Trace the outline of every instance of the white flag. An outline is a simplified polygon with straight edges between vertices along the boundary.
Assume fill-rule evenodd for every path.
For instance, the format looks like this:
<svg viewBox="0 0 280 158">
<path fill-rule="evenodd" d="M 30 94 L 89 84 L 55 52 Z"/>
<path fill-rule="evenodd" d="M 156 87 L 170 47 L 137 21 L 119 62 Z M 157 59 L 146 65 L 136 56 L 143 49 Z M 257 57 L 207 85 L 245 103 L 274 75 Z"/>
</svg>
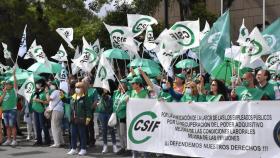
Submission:
<svg viewBox="0 0 280 158">
<path fill-rule="evenodd" d="M 67 57 L 67 53 L 66 53 L 65 49 L 62 44 L 61 44 L 57 53 L 53 56 L 51 58 L 56 60 L 60 62 L 64 62 L 68 61 Z"/>
<path fill-rule="evenodd" d="M 37 45 L 36 40 L 36 38 L 32 43 L 30 47 L 24 57 L 24 59 L 28 59 L 32 58 L 32 51 L 34 50 L 33 47 L 34 49 Z"/>
<path fill-rule="evenodd" d="M 9 69 L 9 66 L 7 66 L 3 65 L 0 61 L 0 74 L 1 74 L 5 73 L 3 72 Z"/>
<path fill-rule="evenodd" d="M 277 70 L 277 69 L 280 64 L 280 52 L 275 52 L 277 53 L 274 53 L 268 56 L 267 60 L 266 60 L 265 64 L 268 70 Z"/>
<path fill-rule="evenodd" d="M 75 52 L 74 59 L 75 59 L 79 58 L 82 54 L 79 50 L 79 46 L 77 46 L 75 50 Z"/>
<path fill-rule="evenodd" d="M 146 30 L 145 38 L 144 42 L 144 46 L 148 51 L 152 51 L 151 50 L 156 48 L 157 46 L 155 42 L 154 36 L 153 34 L 153 30 L 151 26 L 148 26 Z"/>
<path fill-rule="evenodd" d="M 72 59 L 73 63 L 78 67 L 84 71 L 86 72 L 90 72 L 94 66 L 96 66 L 97 63 L 99 59 L 98 55 L 96 54 L 92 48 L 85 39 L 83 36 L 83 47 L 82 54 L 79 58 L 75 59 Z"/>
<path fill-rule="evenodd" d="M 133 35 L 129 27 L 121 26 L 111 26 L 104 23 L 104 24 L 107 29 L 109 33 L 111 42 L 112 48 L 117 48 L 122 49 L 123 47 L 123 43 L 125 43 L 126 42 L 128 37 L 132 37 Z"/>
<path fill-rule="evenodd" d="M 101 52 L 100 48 L 100 44 L 99 39 L 97 39 L 92 46 L 93 51 L 97 54 L 100 54 L 100 50 Z"/>
<path fill-rule="evenodd" d="M 202 40 L 206 34 L 210 31 L 210 26 L 208 22 L 206 20 L 205 25 L 205 26 L 203 30 L 203 31 L 200 32 L 200 40 Z"/>
<path fill-rule="evenodd" d="M 39 45 L 35 46 L 33 49 L 32 47 L 31 54 L 31 58 L 32 58 L 38 62 L 41 63 L 45 63 L 47 60 L 47 58 L 45 54 L 41 45 Z"/>
<path fill-rule="evenodd" d="M 70 74 L 74 75 L 78 73 L 80 69 L 81 68 L 77 67 L 74 63 L 71 63 L 71 69 L 72 73 Z M 74 59 L 77 59 L 82 55 L 79 50 L 79 46 L 77 46 L 75 52 Z"/>
<path fill-rule="evenodd" d="M 160 49 L 158 53 L 157 52 L 157 56 L 162 66 L 166 72 L 168 72 L 173 58 L 173 56 L 172 52 L 169 51 L 165 49 L 165 44 L 163 43 L 160 44 Z"/>
<path fill-rule="evenodd" d="M 177 22 L 167 31 L 169 31 L 169 35 L 174 42 L 175 40 L 177 44 L 184 50 L 194 48 L 199 46 L 200 38 L 200 29 L 199 20 L 195 20 L 197 21 L 183 21 Z M 168 41 L 164 42 L 167 43 L 167 42 Z"/>
<path fill-rule="evenodd" d="M 18 94 L 24 97 L 27 101 L 28 102 L 30 102 L 31 97 L 35 90 L 35 86 L 33 74 L 24 82 L 24 83 L 21 87 L 18 92 Z"/>
<path fill-rule="evenodd" d="M 256 27 L 255 27 L 248 37 L 246 41 L 247 41 L 245 45 L 241 47 L 241 56 L 244 56 L 244 61 L 242 61 L 241 67 L 245 67 L 244 66 L 252 63 L 256 60 L 260 58 L 261 56 L 266 54 L 270 52 L 270 48 L 267 44 L 265 40 L 262 36 L 258 28 Z"/>
<path fill-rule="evenodd" d="M 74 64 L 76 63 L 71 63 L 71 65 L 72 75 L 73 75 L 77 74 L 80 70 L 80 68 L 79 67 Z"/>
<path fill-rule="evenodd" d="M 59 80 L 60 82 L 67 81 L 68 77 L 68 72 L 64 63 L 61 63 L 61 66 L 62 68 L 59 75 Z"/>
<path fill-rule="evenodd" d="M 126 42 L 123 43 L 122 48 L 123 50 L 127 51 L 127 52 L 131 59 L 137 58 L 141 58 L 140 57 L 138 53 L 139 49 L 139 43 L 141 43 L 136 40 L 131 36 L 127 37 L 127 38 Z"/>
<path fill-rule="evenodd" d="M 4 49 L 3 50 L 4 54 L 4 58 L 8 59 L 11 58 L 11 53 L 8 49 L 7 46 L 8 48 L 7 44 L 6 44 L 2 42 L 2 45 Z"/>
<path fill-rule="evenodd" d="M 181 51 L 181 47 L 177 44 L 177 41 L 173 40 L 169 34 L 169 30 L 165 29 L 161 32 L 161 33 L 156 40 L 156 43 L 159 43 L 160 46 L 160 43 L 164 43 L 165 49 L 166 50 L 168 51 L 179 52 Z M 154 49 L 158 49 L 159 52 L 159 47 L 158 47 Z"/>
<path fill-rule="evenodd" d="M 27 49 L 26 38 L 27 34 L 26 36 L 26 31 L 27 25 L 25 25 L 25 26 L 21 40 L 19 49 L 18 54 L 18 56 L 23 57 L 24 55 L 25 53 L 26 55 Z"/>
<path fill-rule="evenodd" d="M 155 24 L 157 25 L 158 23 L 156 19 L 150 16 L 137 14 L 127 14 L 128 27 L 129 27 L 134 35 L 134 37 L 139 35 L 149 26 Z"/>
<path fill-rule="evenodd" d="M 239 30 L 239 36 L 237 42 L 240 44 L 238 45 L 244 46 L 242 45 L 246 44 L 246 40 L 247 40 L 249 36 L 249 32 L 245 25 L 244 21 L 244 17 L 242 23 L 242 24 Z"/>
<path fill-rule="evenodd" d="M 113 79 L 114 81 L 114 72 L 108 60 L 102 55 L 101 55 L 97 71 L 95 78 L 95 79 L 93 87 L 98 87 L 103 88 L 109 91 L 110 91 L 110 89 L 108 81 L 109 79 Z"/>
<path fill-rule="evenodd" d="M 73 39 L 73 28 L 57 28 L 56 31 L 59 35 L 63 38 L 70 48 L 75 49 L 73 45 L 72 46 L 71 42 Z"/>
</svg>

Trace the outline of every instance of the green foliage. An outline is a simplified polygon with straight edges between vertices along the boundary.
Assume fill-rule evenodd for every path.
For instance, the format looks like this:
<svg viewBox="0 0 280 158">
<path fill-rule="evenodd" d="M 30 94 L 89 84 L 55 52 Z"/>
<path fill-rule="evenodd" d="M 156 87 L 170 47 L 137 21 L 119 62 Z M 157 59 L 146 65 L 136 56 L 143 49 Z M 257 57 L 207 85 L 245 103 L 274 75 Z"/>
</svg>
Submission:
<svg viewBox="0 0 280 158">
<path fill-rule="evenodd" d="M 189 18 L 188 16 L 188 19 L 193 20 L 197 20 L 199 17 L 200 21 L 200 28 L 203 29 L 205 24 L 206 19 L 211 26 L 215 21 L 216 21 L 218 17 L 217 15 L 210 12 L 206 9 L 206 3 L 202 0 L 200 0 L 193 4 L 191 10 L 191 14 Z"/>
</svg>

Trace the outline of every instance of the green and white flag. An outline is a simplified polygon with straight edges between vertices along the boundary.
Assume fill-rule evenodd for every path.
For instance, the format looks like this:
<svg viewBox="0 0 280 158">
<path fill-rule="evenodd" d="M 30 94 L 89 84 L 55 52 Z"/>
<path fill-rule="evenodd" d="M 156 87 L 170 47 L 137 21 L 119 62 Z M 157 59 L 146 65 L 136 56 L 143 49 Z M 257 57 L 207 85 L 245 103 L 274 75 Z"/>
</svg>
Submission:
<svg viewBox="0 0 280 158">
<path fill-rule="evenodd" d="M 174 41 L 176 41 L 177 45 L 183 50 L 185 50 L 197 47 L 199 46 L 200 38 L 200 29 L 199 20 L 195 20 L 197 21 L 184 21 L 176 22 L 169 30 L 168 29 L 170 38 Z M 166 41 L 165 43 L 167 43 Z"/>
<path fill-rule="evenodd" d="M 80 69 L 81 68 L 77 67 L 74 63 L 71 63 L 71 69 L 72 73 L 70 74 L 74 75 L 78 73 Z M 77 59 L 82 55 L 79 50 L 79 46 L 77 46 L 75 51 L 74 58 L 75 59 Z"/>
<path fill-rule="evenodd" d="M 157 46 L 155 42 L 154 36 L 153 34 L 153 30 L 151 26 L 148 26 L 146 30 L 145 38 L 144 43 L 144 47 L 149 51 L 150 51 L 156 48 Z"/>
<path fill-rule="evenodd" d="M 267 44 L 265 40 L 261 34 L 258 28 L 256 27 L 255 27 L 250 34 L 247 39 L 245 44 L 241 48 L 241 54 L 244 55 L 247 60 L 242 62 L 241 67 L 245 67 L 243 66 L 251 63 L 260 58 L 261 56 L 266 54 L 270 52 L 270 48 Z"/>
<path fill-rule="evenodd" d="M 62 68 L 60 72 L 58 77 L 60 78 L 58 78 L 60 82 L 67 81 L 68 77 L 68 72 L 64 63 L 62 61 L 61 66 Z"/>
<path fill-rule="evenodd" d="M 72 46 L 71 42 L 73 39 L 73 32 L 74 34 L 73 28 L 57 28 L 56 31 L 59 35 L 63 38 L 70 48 L 75 49 L 73 45 Z"/>
<path fill-rule="evenodd" d="M 280 67 L 280 52 L 275 52 L 277 53 L 270 54 L 266 60 L 265 64 L 267 69 L 270 70 L 274 70 L 275 72 L 278 68 L 279 65 Z"/>
<path fill-rule="evenodd" d="M 34 48 L 32 48 L 31 52 L 30 56 L 31 54 L 31 58 L 32 58 L 38 62 L 41 63 L 46 63 L 47 59 L 47 56 L 45 54 L 41 45 L 39 45 L 35 46 Z"/>
<path fill-rule="evenodd" d="M 92 46 L 93 51 L 97 54 L 100 54 L 101 51 L 99 39 L 97 39 Z"/>
<path fill-rule="evenodd" d="M 28 59 L 32 58 L 32 52 L 34 47 L 35 49 L 36 45 L 37 47 L 36 38 L 32 43 L 30 47 L 24 57 L 24 59 Z"/>
<path fill-rule="evenodd" d="M 76 59 L 72 59 L 73 63 L 82 70 L 86 72 L 91 72 L 92 69 L 97 65 L 99 58 L 98 56 L 93 49 L 88 43 L 84 37 L 83 38 L 83 44 L 82 55 Z"/>
<path fill-rule="evenodd" d="M 271 53 L 273 53 L 279 51 L 280 51 L 280 28 L 279 30 L 280 22 L 280 18 L 278 18 L 278 19 L 268 26 L 262 33 L 263 36 L 267 43 L 271 49 Z"/>
<path fill-rule="evenodd" d="M 0 61 L 0 74 L 1 74 L 5 73 L 3 72 L 9 69 L 9 66 L 7 66 L 3 65 Z"/>
<path fill-rule="evenodd" d="M 247 38 L 248 40 L 249 32 L 245 25 L 244 18 L 243 19 L 242 24 L 239 30 L 239 36 L 237 42 L 237 44 L 238 42 L 240 46 L 243 46 L 246 42 Z"/>
<path fill-rule="evenodd" d="M 3 50 L 4 54 L 4 58 L 8 59 L 11 58 L 11 53 L 8 49 L 8 48 L 7 44 L 6 44 L 2 42 L 2 45 L 4 49 Z"/>
<path fill-rule="evenodd" d="M 170 51 L 165 49 L 165 44 L 163 43 L 161 43 L 159 49 L 159 50 L 157 54 L 158 59 L 165 71 L 168 72 L 172 61 L 173 59 L 173 52 Z"/>
<path fill-rule="evenodd" d="M 59 49 L 55 55 L 51 57 L 51 58 L 60 62 L 64 62 L 68 61 L 67 57 L 67 53 L 65 49 L 62 44 L 61 44 L 59 48 Z"/>
<path fill-rule="evenodd" d="M 134 34 L 134 38 L 135 37 L 139 35 L 149 26 L 155 24 L 157 25 L 158 23 L 156 19 L 150 16 L 137 14 L 127 14 L 128 27 L 132 30 L 130 31 Z"/>
<path fill-rule="evenodd" d="M 24 55 L 24 53 L 25 55 L 27 51 L 27 47 L 26 38 L 27 36 L 26 31 L 27 25 L 25 25 L 25 26 L 21 40 L 20 45 L 18 52 L 18 56 L 23 57 Z"/>
<path fill-rule="evenodd" d="M 264 94 L 264 92 L 256 88 L 249 88 L 242 86 L 238 86 L 237 88 L 236 86 L 236 91 L 238 98 L 238 100 L 246 101 L 253 100 L 258 101 L 256 100 L 261 100 L 261 99 Z"/>
<path fill-rule="evenodd" d="M 112 68 L 110 63 L 109 62 L 103 54 L 101 54 L 101 55 L 97 71 L 96 72 L 95 80 L 93 86 L 94 87 L 98 87 L 103 88 L 109 91 L 110 91 L 109 83 L 108 80 L 110 79 L 114 80 L 114 72 Z"/>
<path fill-rule="evenodd" d="M 35 91 L 35 86 L 33 74 L 24 82 L 24 83 L 21 87 L 18 92 L 19 95 L 23 96 L 26 100 L 27 102 L 31 102 L 30 101 L 32 95 Z"/>
<path fill-rule="evenodd" d="M 229 11 L 227 11 L 215 22 L 209 32 L 202 40 L 200 44 L 200 61 L 207 72 L 210 73 L 219 65 L 224 61 L 224 57 L 225 49 L 230 47 L 231 43 L 230 42 L 230 22 Z"/>
<path fill-rule="evenodd" d="M 107 29 L 109 33 L 111 42 L 112 48 L 116 48 L 121 49 L 123 48 L 123 43 L 125 43 L 126 42 L 128 37 L 133 37 L 133 35 L 129 27 L 121 26 L 111 26 L 104 23 L 104 24 Z"/>
<path fill-rule="evenodd" d="M 208 20 L 206 20 L 204 28 L 200 33 L 200 39 L 201 41 L 210 30 L 210 26 L 208 22 L 206 21 Z"/>
<path fill-rule="evenodd" d="M 141 58 L 140 57 L 138 53 L 140 44 L 142 43 L 140 42 L 139 42 L 132 37 L 133 36 L 128 36 L 126 42 L 123 43 L 122 48 L 124 50 L 127 52 L 131 59 L 137 58 Z"/>
<path fill-rule="evenodd" d="M 181 50 L 181 49 L 180 45 L 178 45 L 176 40 L 173 40 L 169 34 L 169 30 L 165 29 L 161 32 L 161 33 L 156 40 L 156 43 L 159 43 L 159 45 L 162 43 L 164 43 L 165 49 L 166 51 L 173 52 L 180 52 Z M 160 49 L 158 46 L 156 49 Z"/>
</svg>

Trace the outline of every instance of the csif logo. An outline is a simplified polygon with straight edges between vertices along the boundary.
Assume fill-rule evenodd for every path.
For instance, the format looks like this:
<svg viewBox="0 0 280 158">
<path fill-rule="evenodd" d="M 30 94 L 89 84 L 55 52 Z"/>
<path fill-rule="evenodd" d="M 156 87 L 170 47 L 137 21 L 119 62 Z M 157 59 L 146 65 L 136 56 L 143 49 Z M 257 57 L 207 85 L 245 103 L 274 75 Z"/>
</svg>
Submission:
<svg viewBox="0 0 280 158">
<path fill-rule="evenodd" d="M 191 29 L 184 25 L 180 24 L 177 24 L 171 27 L 172 33 L 171 31 L 170 35 L 173 39 L 178 40 L 178 44 L 182 45 L 183 46 L 189 46 L 193 44 L 195 40 L 195 38 L 194 34 Z"/>
<path fill-rule="evenodd" d="M 263 37 L 267 43 L 269 47 L 273 48 L 276 44 L 277 42 L 277 40 L 275 36 L 274 35 L 266 34 L 264 35 L 263 36 Z"/>
<path fill-rule="evenodd" d="M 133 27 L 132 30 L 133 33 L 137 33 L 141 32 L 141 31 L 146 29 L 149 24 L 152 20 L 149 18 L 142 18 L 138 20 Z"/>
<path fill-rule="evenodd" d="M 34 83 L 33 82 L 30 82 L 26 83 L 26 84 L 24 88 L 25 88 L 25 93 L 31 93 L 29 94 L 33 93 L 33 92 L 35 88 Z"/>
<path fill-rule="evenodd" d="M 58 50 L 57 54 L 59 59 L 62 59 L 65 55 L 66 53 L 64 51 L 60 50 Z"/>
<path fill-rule="evenodd" d="M 141 144 L 146 142 L 153 137 L 148 134 L 150 133 L 151 135 L 158 127 L 159 129 L 160 121 L 156 121 L 154 120 L 158 117 L 157 116 L 154 112 L 150 111 L 145 111 L 136 116 L 131 122 L 129 126 L 128 132 L 128 136 L 131 142 L 135 144 Z M 143 137 L 144 136 L 140 136 L 143 138 L 136 138 L 134 134 L 132 133 L 137 132 L 138 132 L 142 135 L 147 133 L 148 135 Z M 146 118 L 148 117 L 149 119 Z"/>
<path fill-rule="evenodd" d="M 110 35 L 112 39 L 112 44 L 114 48 L 118 48 L 121 49 L 121 48 L 120 44 L 124 42 L 126 42 L 127 38 L 122 36 L 124 36 L 124 31 L 120 29 L 116 29 L 114 30 L 110 33 Z"/>
<path fill-rule="evenodd" d="M 249 46 L 246 46 L 242 47 L 241 53 L 246 54 L 244 53 L 248 53 L 248 56 L 253 56 L 257 55 L 261 53 L 263 49 L 261 44 L 255 40 L 253 39 L 254 40 L 250 40 L 249 38 L 246 40 L 249 40 Z"/>
<path fill-rule="evenodd" d="M 101 66 L 101 67 L 98 73 L 98 76 L 101 80 L 102 82 L 105 78 L 106 80 L 107 74 L 107 72 L 104 66 Z"/>
</svg>

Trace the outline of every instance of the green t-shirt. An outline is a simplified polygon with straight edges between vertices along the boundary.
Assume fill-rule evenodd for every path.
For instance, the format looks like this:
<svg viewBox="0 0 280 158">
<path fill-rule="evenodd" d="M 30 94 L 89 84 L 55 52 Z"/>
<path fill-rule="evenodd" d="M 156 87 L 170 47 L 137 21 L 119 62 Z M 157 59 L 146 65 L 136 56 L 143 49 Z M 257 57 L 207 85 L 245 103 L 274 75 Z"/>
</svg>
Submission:
<svg viewBox="0 0 280 158">
<path fill-rule="evenodd" d="M 264 95 L 264 91 L 261 90 L 257 88 L 248 88 L 243 86 L 239 86 L 237 87 L 236 88 L 236 93 L 238 98 L 237 99 L 242 101 L 247 100 L 261 100 L 262 96 Z"/>
<path fill-rule="evenodd" d="M 265 93 L 264 94 L 263 96 L 265 96 L 269 98 L 269 100 L 275 100 L 275 96 L 274 85 L 270 83 L 268 83 L 263 87 L 258 86 L 257 88 Z"/>
<path fill-rule="evenodd" d="M 216 95 L 207 95 L 206 97 L 206 101 L 209 102 L 216 102 L 220 101 L 220 100 L 222 96 L 223 95 L 220 94 Z"/>
<path fill-rule="evenodd" d="M 165 92 L 161 90 L 158 96 L 158 99 L 162 99 L 167 102 L 172 102 L 173 100 L 172 95 L 171 97 L 170 93 Z"/>
<path fill-rule="evenodd" d="M 37 112 L 40 113 L 44 112 L 46 105 L 42 104 L 38 102 L 32 101 L 32 105 L 32 109 Z M 38 98 L 36 98 L 44 101 L 46 101 L 47 100 L 46 95 L 46 94 L 44 91 L 40 93 Z M 34 94 L 32 98 L 33 101 L 33 99 L 35 96 Z"/>
<path fill-rule="evenodd" d="M 116 90 L 113 95 L 113 111 L 116 112 L 118 118 L 120 119 L 124 119 L 126 116 L 126 98 L 129 97 L 128 92 L 127 92 L 123 94 L 120 93 L 120 91 Z"/>
<path fill-rule="evenodd" d="M 148 90 L 147 89 L 143 89 L 138 93 L 134 90 L 131 91 L 130 98 L 148 98 Z"/>
<path fill-rule="evenodd" d="M 206 97 L 203 93 L 202 95 L 199 94 L 195 96 L 191 96 L 191 95 L 185 93 L 181 99 L 180 101 L 183 102 L 187 102 L 191 101 L 196 102 L 205 102 L 206 101 Z"/>
<path fill-rule="evenodd" d="M 6 93 L 5 97 L 3 98 L 2 107 L 3 111 L 9 110 L 16 109 L 17 101 L 18 98 L 17 97 L 16 91 L 13 89 L 9 90 L 7 90 Z M 3 93 L 2 91 L 0 95 L 4 94 Z"/>
</svg>

